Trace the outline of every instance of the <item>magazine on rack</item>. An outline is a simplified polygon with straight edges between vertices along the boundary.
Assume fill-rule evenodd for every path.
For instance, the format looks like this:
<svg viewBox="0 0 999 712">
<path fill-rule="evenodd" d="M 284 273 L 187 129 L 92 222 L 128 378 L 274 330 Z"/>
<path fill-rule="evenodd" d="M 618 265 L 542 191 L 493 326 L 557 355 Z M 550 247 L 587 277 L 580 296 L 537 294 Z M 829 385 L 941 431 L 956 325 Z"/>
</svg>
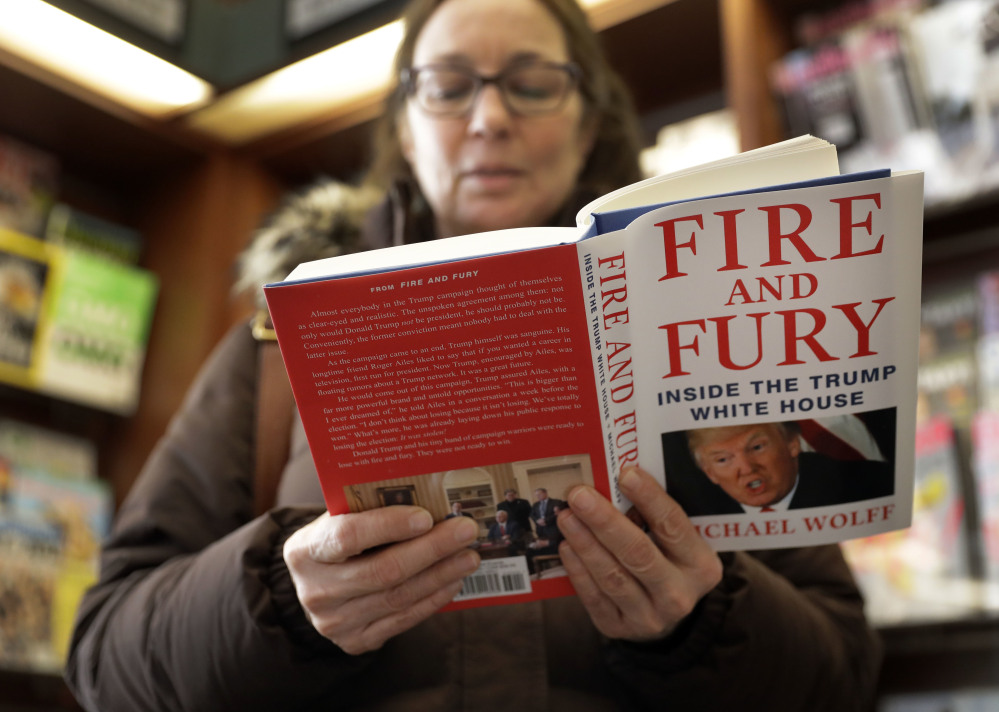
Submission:
<svg viewBox="0 0 999 712">
<path fill-rule="evenodd" d="M 538 524 L 537 502 L 564 506 L 565 492 L 579 481 L 594 485 L 625 512 L 631 508 L 615 484 L 622 467 L 638 465 L 655 475 L 684 508 L 703 537 L 719 550 L 775 548 L 833 542 L 908 526 L 911 514 L 922 229 L 922 173 L 882 171 L 840 176 L 833 145 L 803 137 L 667 176 L 653 178 L 606 195 L 580 211 L 577 227 L 508 230 L 363 252 L 302 264 L 285 281 L 265 286 L 266 299 L 330 512 L 339 513 L 398 503 L 419 504 L 440 519 L 459 510 L 480 522 L 482 564 L 452 606 L 542 598 L 573 592 L 558 559 L 558 528 Z M 496 529 L 498 508 L 536 508 L 514 537 L 503 538 Z"/>
</svg>

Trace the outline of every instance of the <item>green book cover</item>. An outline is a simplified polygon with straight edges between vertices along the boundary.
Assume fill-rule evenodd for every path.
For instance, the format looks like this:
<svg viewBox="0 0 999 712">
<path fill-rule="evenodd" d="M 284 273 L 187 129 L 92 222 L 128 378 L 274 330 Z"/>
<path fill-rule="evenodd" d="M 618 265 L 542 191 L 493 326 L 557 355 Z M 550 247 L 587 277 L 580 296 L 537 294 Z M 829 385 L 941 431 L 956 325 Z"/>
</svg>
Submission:
<svg viewBox="0 0 999 712">
<path fill-rule="evenodd" d="M 42 341 L 38 388 L 52 394 L 123 414 L 133 412 L 138 401 L 141 374 L 152 315 L 158 288 L 158 279 L 148 271 L 114 262 L 77 250 L 64 250 L 61 277 L 54 286 L 46 328 Z"/>
</svg>

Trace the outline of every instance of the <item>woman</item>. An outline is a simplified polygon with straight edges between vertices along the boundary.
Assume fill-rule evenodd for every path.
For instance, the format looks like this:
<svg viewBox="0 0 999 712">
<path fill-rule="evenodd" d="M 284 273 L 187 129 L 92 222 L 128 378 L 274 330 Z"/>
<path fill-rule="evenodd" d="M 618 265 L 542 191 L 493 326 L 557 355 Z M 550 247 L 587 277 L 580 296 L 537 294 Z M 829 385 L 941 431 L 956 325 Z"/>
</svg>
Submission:
<svg viewBox="0 0 999 712">
<path fill-rule="evenodd" d="M 675 503 L 639 469 L 623 474 L 620 485 L 651 525 L 649 537 L 590 487 L 575 487 L 559 520 L 562 558 L 579 597 L 439 614 L 477 564 L 474 522 L 460 516 L 435 525 L 421 507 L 399 506 L 334 517 L 323 512 L 321 494 L 300 422 L 296 423 L 275 506 L 261 517 L 252 515 L 256 347 L 246 327 L 235 329 L 213 356 L 124 504 L 105 552 L 100 582 L 88 593 L 79 616 L 66 676 L 83 703 L 95 710 L 500 709 L 743 708 L 793 710 L 860 709 L 870 701 L 876 675 L 877 646 L 864 621 L 859 595 L 837 547 L 716 556 Z M 247 272 L 288 269 L 292 261 L 336 251 L 521 225 L 565 223 L 590 196 L 637 178 L 631 113 L 572 0 L 422 0 L 413 5 L 399 57 L 400 87 L 391 100 L 371 183 L 387 189 L 388 199 L 366 212 L 367 194 L 324 185 L 297 201 L 258 237 L 243 263 Z M 327 237 L 315 240 L 290 217 L 303 209 Z"/>
</svg>

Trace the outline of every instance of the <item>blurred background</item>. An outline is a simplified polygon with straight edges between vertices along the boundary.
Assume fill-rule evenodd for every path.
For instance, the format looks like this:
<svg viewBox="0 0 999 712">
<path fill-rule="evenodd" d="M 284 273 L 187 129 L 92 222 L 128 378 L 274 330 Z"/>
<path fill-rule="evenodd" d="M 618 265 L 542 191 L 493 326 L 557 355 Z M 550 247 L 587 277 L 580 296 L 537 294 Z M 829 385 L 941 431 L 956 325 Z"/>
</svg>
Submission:
<svg viewBox="0 0 999 712">
<path fill-rule="evenodd" d="M 97 549 L 114 512 L 206 355 L 230 326 L 252 313 L 252 305 L 231 295 L 233 258 L 284 193 L 325 176 L 351 181 L 366 164 L 372 124 L 388 85 L 391 56 L 401 36 L 396 0 L 5 0 L 0 5 L 0 711 L 76 709 L 59 676 L 76 602 L 95 574 Z M 915 510 L 911 529 L 843 545 L 867 595 L 870 615 L 887 645 L 878 710 L 999 710 L 999 0 L 586 0 L 612 61 L 633 89 L 647 139 L 642 166 L 650 176 L 810 132 L 837 144 L 843 172 L 878 167 L 925 170 L 926 198 Z"/>
</svg>

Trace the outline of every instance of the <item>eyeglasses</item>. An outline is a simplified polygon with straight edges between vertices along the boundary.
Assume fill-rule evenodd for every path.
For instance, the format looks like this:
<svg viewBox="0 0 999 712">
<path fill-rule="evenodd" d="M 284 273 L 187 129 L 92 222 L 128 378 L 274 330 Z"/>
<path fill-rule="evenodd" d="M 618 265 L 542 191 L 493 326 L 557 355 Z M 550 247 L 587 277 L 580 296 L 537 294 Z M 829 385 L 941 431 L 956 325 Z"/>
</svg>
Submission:
<svg viewBox="0 0 999 712">
<path fill-rule="evenodd" d="M 400 75 L 400 82 L 408 94 L 414 98 L 419 106 L 429 114 L 445 117 L 462 117 L 470 111 L 483 87 L 489 84 L 496 84 L 505 106 L 511 113 L 522 116 L 537 116 L 552 113 L 560 109 L 566 99 L 579 82 L 581 73 L 577 65 L 571 63 L 563 64 L 543 62 L 510 66 L 493 76 L 484 76 L 469 68 L 445 64 L 432 64 L 417 68 L 405 68 Z"/>
</svg>

